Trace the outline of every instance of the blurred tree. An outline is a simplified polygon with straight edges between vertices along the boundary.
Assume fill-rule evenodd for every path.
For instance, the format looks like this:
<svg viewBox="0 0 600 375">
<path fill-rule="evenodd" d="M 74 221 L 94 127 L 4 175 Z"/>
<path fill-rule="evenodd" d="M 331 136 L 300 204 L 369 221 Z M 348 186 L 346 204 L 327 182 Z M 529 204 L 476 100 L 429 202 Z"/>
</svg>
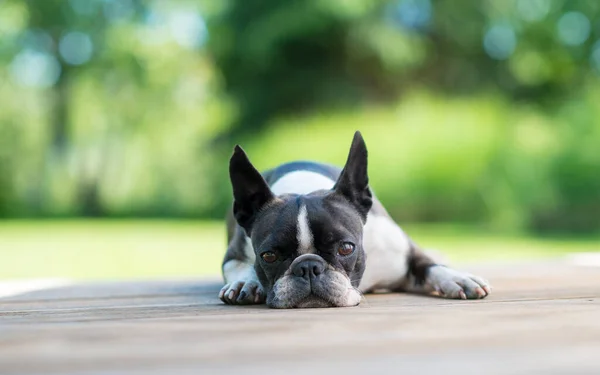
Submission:
<svg viewBox="0 0 600 375">
<path fill-rule="evenodd" d="M 240 117 L 231 129 L 232 133 L 252 132 L 268 123 L 273 117 L 342 105 L 355 105 L 370 100 L 395 99 L 408 88 L 420 85 L 447 91 L 455 95 L 499 88 L 515 100 L 527 99 L 542 104 L 564 98 L 577 90 L 593 69 L 600 69 L 600 44 L 596 42 L 600 34 L 590 23 L 600 15 L 600 2 L 588 1 L 530 0 L 449 1 L 409 0 L 255 1 L 231 2 L 221 16 L 213 21 L 214 32 L 210 45 L 225 80 L 225 88 L 238 104 Z"/>
<path fill-rule="evenodd" d="M 386 83 L 376 78 L 381 75 L 383 67 L 377 52 L 365 48 L 355 51 L 349 41 L 352 30 L 357 33 L 356 39 L 370 38 L 371 32 L 367 26 L 373 19 L 367 15 L 378 5 L 367 1 L 332 2 L 316 1 L 252 1 L 242 2 L 232 1 L 220 17 L 213 20 L 213 35 L 209 44 L 217 64 L 224 77 L 226 90 L 235 100 L 239 107 L 239 118 L 231 128 L 229 134 L 245 134 L 263 126 L 269 119 L 282 114 L 297 113 L 311 109 L 339 104 L 355 103 L 370 93 L 381 94 L 383 90 L 371 87 Z"/>
<path fill-rule="evenodd" d="M 46 159 L 57 164 L 65 162 L 72 132 L 69 128 L 71 105 L 73 101 L 73 85 L 77 78 L 91 71 L 100 76 L 104 76 L 108 73 L 129 77 L 140 77 L 143 67 L 135 62 L 135 55 L 124 56 L 117 51 L 105 48 L 106 34 L 111 23 L 118 21 L 131 20 L 143 12 L 143 3 L 138 0 L 118 1 L 92 0 L 24 0 L 28 14 L 28 29 L 24 37 L 24 43 L 30 42 L 31 37 L 45 40 L 45 51 L 56 57 L 58 74 L 52 88 L 53 103 L 49 118 L 50 145 L 47 150 Z M 84 216 L 98 216 L 103 214 L 98 192 L 98 185 L 103 168 L 99 167 L 96 174 L 83 174 L 79 181 L 78 194 L 80 214 Z M 39 211 L 44 193 L 43 186 L 50 172 L 47 163 L 40 175 L 39 189 L 32 203 L 34 211 Z M 108 159 L 104 154 L 99 160 L 104 161 Z M 100 147 L 104 152 L 108 152 L 107 147 Z M 26 44 L 23 48 L 32 48 Z"/>
</svg>

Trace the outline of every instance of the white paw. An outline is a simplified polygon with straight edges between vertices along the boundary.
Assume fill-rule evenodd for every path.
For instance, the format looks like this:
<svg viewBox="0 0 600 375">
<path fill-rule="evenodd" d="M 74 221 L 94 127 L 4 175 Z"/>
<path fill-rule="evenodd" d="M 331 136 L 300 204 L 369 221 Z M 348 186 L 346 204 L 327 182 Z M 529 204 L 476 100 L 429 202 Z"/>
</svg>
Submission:
<svg viewBox="0 0 600 375">
<path fill-rule="evenodd" d="M 265 294 L 263 289 L 258 280 L 251 279 L 249 280 L 242 280 L 229 283 L 224 286 L 219 293 L 219 297 L 224 303 L 233 305 L 252 304 L 260 304 L 265 302 Z"/>
<path fill-rule="evenodd" d="M 432 288 L 442 296 L 446 298 L 459 299 L 481 299 L 487 297 L 491 292 L 491 287 L 487 281 L 477 276 L 442 266 L 435 266 L 430 269 L 427 282 Z"/>
</svg>

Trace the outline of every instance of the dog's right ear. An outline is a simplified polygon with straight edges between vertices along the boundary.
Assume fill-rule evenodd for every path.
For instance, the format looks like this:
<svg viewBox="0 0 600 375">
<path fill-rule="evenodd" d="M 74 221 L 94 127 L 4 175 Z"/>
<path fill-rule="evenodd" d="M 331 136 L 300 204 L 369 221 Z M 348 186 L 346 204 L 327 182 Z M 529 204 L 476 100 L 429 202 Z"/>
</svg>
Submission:
<svg viewBox="0 0 600 375">
<path fill-rule="evenodd" d="M 269 202 L 275 198 L 268 185 L 262 176 L 251 163 L 243 149 L 237 144 L 230 160 L 229 170 L 231 183 L 233 189 L 234 203 L 233 210 L 235 218 L 239 225 L 250 235 L 253 222 L 259 211 Z"/>
</svg>

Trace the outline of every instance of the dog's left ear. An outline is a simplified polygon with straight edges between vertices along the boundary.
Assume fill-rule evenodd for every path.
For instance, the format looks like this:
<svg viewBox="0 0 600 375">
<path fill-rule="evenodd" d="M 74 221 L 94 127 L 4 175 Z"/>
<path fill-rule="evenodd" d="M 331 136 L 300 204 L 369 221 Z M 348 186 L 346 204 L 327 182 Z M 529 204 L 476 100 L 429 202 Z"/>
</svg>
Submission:
<svg viewBox="0 0 600 375">
<path fill-rule="evenodd" d="M 267 183 L 259 172 L 254 167 L 243 150 L 240 146 L 236 146 L 233 154 L 230 160 L 229 171 L 233 190 L 234 202 L 233 212 L 236 220 L 241 227 L 243 227 L 248 235 L 250 234 L 255 217 L 264 206 L 275 198 Z"/>
<path fill-rule="evenodd" d="M 368 158 L 367 147 L 361 134 L 358 130 L 354 135 L 347 161 L 333 189 L 337 193 L 346 198 L 357 210 L 361 216 L 364 222 L 366 222 L 367 215 L 372 205 L 372 195 L 368 183 L 367 160 Z"/>
</svg>

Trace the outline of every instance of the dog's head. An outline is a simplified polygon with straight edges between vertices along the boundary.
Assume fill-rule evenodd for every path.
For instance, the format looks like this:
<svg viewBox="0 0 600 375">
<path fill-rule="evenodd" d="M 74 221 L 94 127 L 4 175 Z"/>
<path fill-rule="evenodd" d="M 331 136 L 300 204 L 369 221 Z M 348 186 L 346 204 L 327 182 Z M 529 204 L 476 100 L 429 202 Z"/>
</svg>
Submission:
<svg viewBox="0 0 600 375">
<path fill-rule="evenodd" d="M 316 191 L 307 195 L 287 195 L 275 196 L 259 172 L 255 169 L 242 149 L 237 145 L 230 161 L 230 174 L 234 196 L 234 215 L 238 223 L 251 238 L 256 257 L 255 268 L 257 275 L 267 294 L 267 305 L 277 308 L 346 306 L 359 305 L 361 296 L 357 289 L 365 267 L 365 255 L 362 245 L 363 227 L 372 204 L 372 196 L 368 185 L 367 162 L 367 149 L 361 134 L 356 131 L 346 164 L 332 189 Z"/>
</svg>

